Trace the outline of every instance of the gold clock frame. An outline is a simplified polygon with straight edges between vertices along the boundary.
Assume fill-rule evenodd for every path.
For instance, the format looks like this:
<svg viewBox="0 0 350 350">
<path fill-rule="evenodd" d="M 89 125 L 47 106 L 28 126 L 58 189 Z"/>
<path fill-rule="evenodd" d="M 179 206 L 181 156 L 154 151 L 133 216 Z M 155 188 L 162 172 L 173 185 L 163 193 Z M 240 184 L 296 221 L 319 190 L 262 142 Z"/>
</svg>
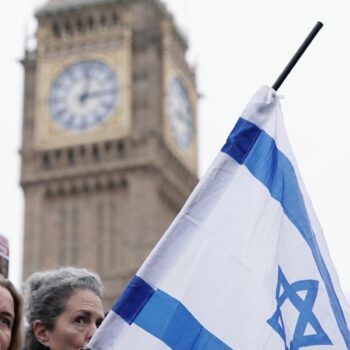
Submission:
<svg viewBox="0 0 350 350">
<path fill-rule="evenodd" d="M 34 145 L 37 150 L 46 150 L 95 142 L 107 141 L 107 140 L 124 138 L 130 134 L 131 126 L 131 49 L 129 45 L 124 47 L 106 50 L 98 53 L 76 54 L 68 57 L 42 58 L 38 60 L 35 109 L 35 126 Z M 57 78 L 65 69 L 74 64 L 85 60 L 94 60 L 99 61 L 107 65 L 116 72 L 119 82 L 120 89 L 119 90 L 118 102 L 110 117 L 96 127 L 83 131 L 69 130 L 62 127 L 52 118 L 49 108 L 48 100 L 51 87 L 54 82 Z"/>
<path fill-rule="evenodd" d="M 188 75 L 183 72 L 174 62 L 169 52 L 165 51 L 164 54 L 164 69 L 163 92 L 164 96 L 163 103 L 163 132 L 165 141 L 167 145 L 176 156 L 190 169 L 195 172 L 197 171 L 196 165 L 197 153 L 197 122 L 196 118 L 197 112 L 197 94 L 194 82 L 188 79 Z M 172 132 L 171 124 L 168 112 L 168 106 L 169 100 L 168 91 L 170 82 L 174 77 L 178 78 L 183 84 L 187 91 L 191 106 L 192 112 L 192 136 L 190 145 L 185 149 L 183 149 L 177 144 Z"/>
</svg>

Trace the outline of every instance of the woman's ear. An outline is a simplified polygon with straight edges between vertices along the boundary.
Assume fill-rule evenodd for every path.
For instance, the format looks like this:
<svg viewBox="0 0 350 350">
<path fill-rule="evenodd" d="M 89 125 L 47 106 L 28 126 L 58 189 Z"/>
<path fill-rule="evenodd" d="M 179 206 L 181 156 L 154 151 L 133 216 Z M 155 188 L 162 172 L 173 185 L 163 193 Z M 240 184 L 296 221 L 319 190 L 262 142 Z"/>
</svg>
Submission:
<svg viewBox="0 0 350 350">
<path fill-rule="evenodd" d="M 33 332 L 36 339 L 42 344 L 46 346 L 48 346 L 49 340 L 49 335 L 47 330 L 43 324 L 42 321 L 38 320 L 35 320 L 33 324 Z"/>
</svg>

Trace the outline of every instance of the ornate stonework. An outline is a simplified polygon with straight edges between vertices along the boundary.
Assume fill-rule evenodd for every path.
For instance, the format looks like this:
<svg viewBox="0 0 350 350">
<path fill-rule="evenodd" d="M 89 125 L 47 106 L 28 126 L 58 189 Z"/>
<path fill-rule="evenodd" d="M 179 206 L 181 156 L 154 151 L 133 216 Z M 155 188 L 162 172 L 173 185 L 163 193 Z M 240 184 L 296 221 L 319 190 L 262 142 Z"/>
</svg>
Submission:
<svg viewBox="0 0 350 350">
<path fill-rule="evenodd" d="M 126 285 L 182 206 L 196 183 L 197 159 L 196 85 L 194 71 L 185 61 L 186 42 L 163 5 L 157 0 L 126 0 L 114 1 L 92 0 L 52 0 L 38 12 L 37 49 L 33 52 L 26 52 L 23 61 L 25 73 L 23 123 L 23 135 L 21 151 L 22 165 L 21 183 L 25 198 L 24 278 L 35 271 L 59 265 L 78 265 L 98 270 L 106 287 L 105 304 L 109 307 Z M 78 76 L 69 77 L 69 68 L 73 64 L 87 61 L 102 62 L 120 77 L 120 103 L 107 118 L 88 130 L 72 130 L 56 124 L 49 106 L 51 88 L 62 73 L 67 71 L 67 91 L 74 86 L 66 101 L 58 94 L 59 103 L 68 103 L 62 110 L 63 117 L 70 118 L 72 112 L 84 118 L 85 98 L 91 99 L 91 108 L 99 108 L 93 99 L 105 92 L 96 89 L 96 83 L 79 83 Z M 180 82 L 186 98 L 181 109 L 170 112 L 168 107 L 169 81 L 174 77 Z M 185 142 L 180 143 L 182 130 L 187 132 Z M 65 97 L 65 87 L 59 89 Z"/>
</svg>

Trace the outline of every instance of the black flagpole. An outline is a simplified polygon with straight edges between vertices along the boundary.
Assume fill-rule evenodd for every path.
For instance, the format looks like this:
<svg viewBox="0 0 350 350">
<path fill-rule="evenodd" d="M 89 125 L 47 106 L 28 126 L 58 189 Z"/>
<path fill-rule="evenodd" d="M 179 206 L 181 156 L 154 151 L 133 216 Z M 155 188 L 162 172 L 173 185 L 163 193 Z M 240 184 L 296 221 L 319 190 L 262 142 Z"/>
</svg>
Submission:
<svg viewBox="0 0 350 350">
<path fill-rule="evenodd" d="M 298 50 L 294 55 L 288 64 L 275 82 L 272 87 L 275 91 L 277 91 L 291 71 L 310 44 L 317 34 L 322 27 L 324 25 L 320 22 L 317 22 L 313 29 L 312 30 L 302 44 Z"/>
</svg>

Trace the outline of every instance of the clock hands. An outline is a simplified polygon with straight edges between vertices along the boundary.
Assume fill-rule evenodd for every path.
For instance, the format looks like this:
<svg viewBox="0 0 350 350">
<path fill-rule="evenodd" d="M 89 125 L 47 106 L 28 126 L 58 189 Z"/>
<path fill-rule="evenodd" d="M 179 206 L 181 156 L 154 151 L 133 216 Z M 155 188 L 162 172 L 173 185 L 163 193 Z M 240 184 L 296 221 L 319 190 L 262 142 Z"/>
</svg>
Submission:
<svg viewBox="0 0 350 350">
<path fill-rule="evenodd" d="M 85 104 L 85 102 L 89 96 L 89 93 L 87 92 L 82 93 L 79 97 L 79 100 L 81 104 Z"/>
<path fill-rule="evenodd" d="M 78 62 L 71 65 L 60 74 L 52 86 L 49 97 L 49 106 L 52 117 L 59 125 L 65 129 L 77 130 L 84 131 L 98 125 L 111 116 L 111 112 L 117 104 L 119 90 L 117 74 L 107 65 L 101 62 L 91 60 Z"/>
<path fill-rule="evenodd" d="M 80 103 L 83 104 L 84 104 L 86 100 L 89 96 L 90 84 L 91 79 L 90 78 L 89 70 L 87 68 L 84 75 L 85 79 L 84 81 L 85 81 L 83 88 L 83 91 L 79 98 Z"/>
<path fill-rule="evenodd" d="M 102 96 L 114 94 L 116 93 L 116 89 L 107 89 L 97 90 L 92 92 L 88 90 L 84 89 L 84 92 L 79 96 L 79 100 L 81 104 L 85 104 L 86 100 L 87 100 Z"/>
</svg>

